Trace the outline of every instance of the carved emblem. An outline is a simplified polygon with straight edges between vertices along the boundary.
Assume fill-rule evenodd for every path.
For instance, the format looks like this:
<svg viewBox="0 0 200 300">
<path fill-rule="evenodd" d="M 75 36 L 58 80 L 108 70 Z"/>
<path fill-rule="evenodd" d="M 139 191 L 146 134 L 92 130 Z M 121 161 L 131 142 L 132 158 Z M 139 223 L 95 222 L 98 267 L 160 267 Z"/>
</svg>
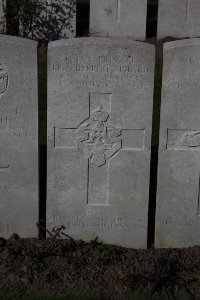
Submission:
<svg viewBox="0 0 200 300">
<path fill-rule="evenodd" d="M 102 109 L 102 107 L 98 107 L 91 115 L 91 117 L 82 123 L 78 128 L 78 133 L 77 142 L 78 150 L 87 158 L 91 160 L 91 163 L 99 167 L 106 164 L 107 160 L 120 150 L 122 146 L 121 132 L 121 128 L 112 125 L 108 123 L 109 114 Z"/>
<path fill-rule="evenodd" d="M 3 95 L 7 89 L 8 85 L 8 72 L 6 67 L 2 64 L 0 64 L 0 95 Z"/>
<path fill-rule="evenodd" d="M 181 140 L 181 145 L 189 147 L 200 147 L 200 131 L 198 131 L 194 133 L 189 133 L 184 135 L 182 141 Z"/>
</svg>

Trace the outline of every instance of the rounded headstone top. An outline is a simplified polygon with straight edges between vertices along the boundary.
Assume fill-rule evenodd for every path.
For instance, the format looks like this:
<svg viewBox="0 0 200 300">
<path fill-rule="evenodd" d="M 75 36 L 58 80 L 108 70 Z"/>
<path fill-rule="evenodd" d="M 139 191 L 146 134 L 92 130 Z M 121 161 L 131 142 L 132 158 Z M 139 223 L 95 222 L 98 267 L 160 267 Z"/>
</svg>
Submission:
<svg viewBox="0 0 200 300">
<path fill-rule="evenodd" d="M 0 35 L 0 42 L 8 43 L 12 43 L 19 44 L 26 46 L 34 47 L 36 48 L 38 44 L 38 42 L 23 38 L 19 37 L 12 36 L 6 35 Z"/>
<path fill-rule="evenodd" d="M 191 39 L 185 39 L 176 41 L 168 42 L 164 44 L 164 49 L 166 50 L 175 48 L 191 46 L 200 46 L 200 39 L 198 38 L 195 38 Z"/>
<path fill-rule="evenodd" d="M 154 45 L 138 41 L 128 40 L 117 39 L 113 38 L 90 37 L 86 38 L 80 38 L 64 39 L 56 41 L 50 42 L 48 46 L 49 50 L 51 48 L 58 47 L 69 46 L 84 45 L 82 46 L 92 45 L 99 45 L 104 46 L 102 45 L 113 46 L 117 45 L 120 46 L 128 46 L 126 47 L 134 46 L 137 48 L 145 49 L 147 50 L 151 50 L 155 48 Z"/>
</svg>

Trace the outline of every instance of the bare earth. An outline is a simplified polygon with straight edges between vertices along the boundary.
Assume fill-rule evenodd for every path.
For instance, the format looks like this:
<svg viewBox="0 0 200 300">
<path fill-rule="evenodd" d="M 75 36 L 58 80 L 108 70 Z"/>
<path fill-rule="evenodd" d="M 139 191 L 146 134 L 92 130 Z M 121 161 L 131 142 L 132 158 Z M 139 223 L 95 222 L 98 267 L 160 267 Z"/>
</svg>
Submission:
<svg viewBox="0 0 200 300">
<path fill-rule="evenodd" d="M 168 299 L 171 297 L 177 299 L 199 299 L 200 291 L 200 247 L 196 247 L 184 249 L 161 249 L 136 250 L 102 244 L 95 240 L 88 243 L 71 239 L 60 239 L 54 236 L 46 240 L 28 239 L 21 239 L 15 234 L 7 240 L 0 238 L 0 292 L 4 294 L 9 292 L 15 295 L 37 295 L 41 293 L 61 295 L 78 290 L 89 292 L 94 292 L 99 295 L 100 299 L 119 299 L 133 295 L 144 297 L 155 297 L 159 299 Z"/>
</svg>

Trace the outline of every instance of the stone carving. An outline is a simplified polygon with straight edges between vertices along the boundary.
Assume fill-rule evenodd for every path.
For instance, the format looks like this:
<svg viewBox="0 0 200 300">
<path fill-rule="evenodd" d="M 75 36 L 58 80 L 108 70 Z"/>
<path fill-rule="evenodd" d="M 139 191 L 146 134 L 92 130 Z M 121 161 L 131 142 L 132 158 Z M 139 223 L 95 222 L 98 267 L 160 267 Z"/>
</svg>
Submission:
<svg viewBox="0 0 200 300">
<path fill-rule="evenodd" d="M 170 36 L 178 38 L 186 38 L 199 37 L 200 33 L 200 21 L 199 17 L 200 5 L 200 1 L 196 0 L 159 0 L 158 17 L 158 23 L 157 36 L 159 40 L 167 36 Z"/>
<path fill-rule="evenodd" d="M 8 72 L 6 67 L 2 64 L 0 64 L 0 95 L 3 95 L 7 89 L 8 85 Z"/>
<path fill-rule="evenodd" d="M 186 17 L 185 22 L 188 23 L 189 23 L 190 13 L 190 0 L 187 0 L 186 3 Z"/>
<path fill-rule="evenodd" d="M 189 147 L 200 147 L 200 131 L 196 131 L 195 133 L 188 133 L 184 135 L 182 141 L 181 140 L 181 145 Z"/>
<path fill-rule="evenodd" d="M 90 0 L 90 35 L 94 36 L 119 37 L 126 37 L 138 40 L 144 40 L 146 35 L 146 24 L 147 4 L 147 0 L 108 0 Z"/>
<path fill-rule="evenodd" d="M 78 133 L 77 142 L 78 150 L 87 158 L 91 160 L 91 163 L 99 167 L 105 164 L 109 158 L 110 158 L 121 149 L 122 145 L 121 132 L 121 128 L 112 125 L 108 123 L 109 114 L 102 109 L 102 107 L 98 107 L 91 115 L 91 117 L 83 122 L 78 128 Z"/>
</svg>

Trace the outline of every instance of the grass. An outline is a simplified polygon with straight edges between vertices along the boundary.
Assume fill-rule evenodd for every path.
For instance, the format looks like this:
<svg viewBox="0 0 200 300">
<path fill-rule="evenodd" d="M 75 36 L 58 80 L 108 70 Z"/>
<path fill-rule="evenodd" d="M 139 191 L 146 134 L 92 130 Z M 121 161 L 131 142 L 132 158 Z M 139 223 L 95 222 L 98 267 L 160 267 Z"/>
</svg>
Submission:
<svg viewBox="0 0 200 300">
<path fill-rule="evenodd" d="M 83 295 L 78 294 L 76 295 L 57 296 L 43 296 L 45 295 L 37 296 L 0 296 L 0 299 L 3 300 L 98 300 L 98 298 L 94 296 L 87 295 Z"/>
<path fill-rule="evenodd" d="M 0 300 L 107 300 L 102 296 L 95 295 L 91 295 L 84 293 L 78 293 L 80 294 L 73 295 L 67 294 L 69 295 L 61 296 L 49 296 L 45 295 L 35 296 L 15 296 L 9 295 L 11 296 L 6 296 L 0 295 Z M 149 300 L 152 298 L 135 296 L 129 296 L 131 297 L 119 298 L 116 300 Z M 108 298 L 106 299 L 108 300 Z"/>
<path fill-rule="evenodd" d="M 104 245 L 102 249 L 101 254 L 97 257 L 97 261 L 98 265 L 110 265 L 119 261 L 120 257 L 120 252 L 116 249 L 109 245 Z"/>
</svg>

